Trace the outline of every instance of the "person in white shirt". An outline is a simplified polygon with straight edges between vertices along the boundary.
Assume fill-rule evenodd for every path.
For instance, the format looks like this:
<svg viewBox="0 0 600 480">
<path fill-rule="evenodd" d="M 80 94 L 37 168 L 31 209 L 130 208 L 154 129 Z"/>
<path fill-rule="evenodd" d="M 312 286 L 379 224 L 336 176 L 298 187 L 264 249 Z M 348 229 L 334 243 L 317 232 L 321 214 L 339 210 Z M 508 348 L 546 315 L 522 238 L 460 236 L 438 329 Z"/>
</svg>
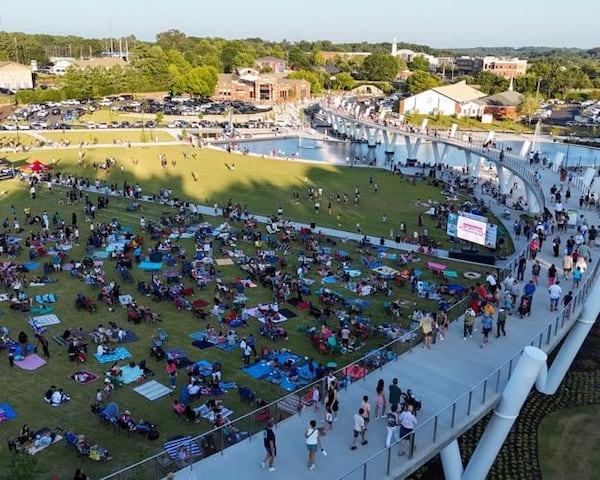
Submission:
<svg viewBox="0 0 600 480">
<path fill-rule="evenodd" d="M 309 470 L 313 470 L 315 467 L 315 456 L 317 449 L 322 450 L 321 442 L 320 433 L 318 429 L 316 420 L 312 420 L 309 422 L 309 426 L 305 432 L 305 436 L 308 453 L 308 466 Z"/>
<path fill-rule="evenodd" d="M 359 436 L 364 434 L 365 425 L 364 414 L 365 413 L 363 408 L 360 408 L 353 418 L 354 420 L 353 436 L 353 440 L 351 448 L 352 450 L 356 450 L 357 446 L 357 439 Z"/>
<path fill-rule="evenodd" d="M 418 422 L 416 417 L 413 412 L 413 405 L 408 405 L 406 410 L 401 413 L 399 417 L 400 431 L 400 450 L 399 454 L 404 456 L 404 444 L 405 440 L 410 442 L 412 434 Z"/>
<path fill-rule="evenodd" d="M 558 303 L 560 298 L 562 294 L 562 289 L 559 284 L 561 283 L 558 279 L 554 284 L 550 286 L 548 290 L 550 297 L 550 311 L 554 311 L 558 310 Z"/>
</svg>

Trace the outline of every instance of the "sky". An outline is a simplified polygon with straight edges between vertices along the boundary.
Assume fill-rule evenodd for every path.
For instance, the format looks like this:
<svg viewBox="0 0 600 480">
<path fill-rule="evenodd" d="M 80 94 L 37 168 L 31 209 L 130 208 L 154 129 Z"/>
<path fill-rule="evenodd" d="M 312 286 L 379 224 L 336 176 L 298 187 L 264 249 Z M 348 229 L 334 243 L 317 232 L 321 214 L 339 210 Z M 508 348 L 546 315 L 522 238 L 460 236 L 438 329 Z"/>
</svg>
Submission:
<svg viewBox="0 0 600 480">
<path fill-rule="evenodd" d="M 335 43 L 354 42 L 391 42 L 393 38 L 406 42 L 426 45 L 436 48 L 450 48 L 488 46 L 537 46 L 590 48 L 600 46 L 600 31 L 597 27 L 597 20 L 600 16 L 600 2 L 596 0 L 509 0 L 498 2 L 487 0 L 432 0 L 424 1 L 380 0 L 376 2 L 364 0 L 227 0 L 221 2 L 208 0 L 103 0 L 97 3 L 90 0 L 36 0 L 16 1 L 4 0 L 0 14 L 0 31 L 65 35 L 70 34 L 90 38 L 120 37 L 132 34 L 142 40 L 153 41 L 157 33 L 172 29 L 180 30 L 189 36 L 235 39 L 257 37 L 270 41 L 330 40 Z"/>
</svg>

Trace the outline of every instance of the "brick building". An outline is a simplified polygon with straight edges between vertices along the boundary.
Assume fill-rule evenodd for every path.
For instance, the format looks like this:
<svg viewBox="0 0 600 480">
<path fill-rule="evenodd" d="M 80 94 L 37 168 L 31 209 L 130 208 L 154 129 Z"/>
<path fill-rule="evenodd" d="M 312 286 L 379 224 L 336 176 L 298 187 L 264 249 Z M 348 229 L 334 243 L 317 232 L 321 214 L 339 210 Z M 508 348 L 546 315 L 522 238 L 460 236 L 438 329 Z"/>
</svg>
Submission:
<svg viewBox="0 0 600 480">
<path fill-rule="evenodd" d="M 246 68 L 237 70 L 234 74 L 220 74 L 212 99 L 220 101 L 246 101 L 265 104 L 276 104 L 305 99 L 310 97 L 310 82 L 300 79 L 289 79 L 277 74 L 261 74 L 255 69 Z"/>
</svg>

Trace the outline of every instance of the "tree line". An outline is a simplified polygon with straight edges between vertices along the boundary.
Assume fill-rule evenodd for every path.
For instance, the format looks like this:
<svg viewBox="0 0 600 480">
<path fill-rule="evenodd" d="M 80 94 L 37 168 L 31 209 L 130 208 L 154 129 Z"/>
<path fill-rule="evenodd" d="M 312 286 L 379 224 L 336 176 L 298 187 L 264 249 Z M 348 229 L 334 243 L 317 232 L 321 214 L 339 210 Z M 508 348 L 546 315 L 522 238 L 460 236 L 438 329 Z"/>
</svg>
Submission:
<svg viewBox="0 0 600 480">
<path fill-rule="evenodd" d="M 212 95 L 220 73 L 230 73 L 241 67 L 251 67 L 259 57 L 272 56 L 285 60 L 293 72 L 289 77 L 305 79 L 311 83 L 312 92 L 317 95 L 327 89 L 340 90 L 351 90 L 361 81 L 380 82 L 384 85 L 395 80 L 401 71 L 410 71 L 402 88 L 411 93 L 417 93 L 449 81 L 438 72 L 431 72 L 426 57 L 416 56 L 408 64 L 401 58 L 390 55 L 391 43 L 354 43 L 336 44 L 328 40 L 291 42 L 271 42 L 256 38 L 237 40 L 189 36 L 178 30 L 168 30 L 157 35 L 154 42 L 142 42 L 131 36 L 123 39 L 121 45 L 127 43 L 131 60 L 127 65 L 110 68 L 71 69 L 62 77 L 54 81 L 58 91 L 47 91 L 34 94 L 44 97 L 78 98 L 103 96 L 123 92 L 169 91 L 175 94 Z M 531 54 L 531 67 L 526 74 L 515 79 L 515 91 L 548 97 L 563 96 L 571 90 L 600 88 L 600 67 L 598 48 L 586 51 L 571 49 L 539 49 L 526 52 Z M 25 64 L 34 59 L 42 66 L 53 56 L 99 56 L 118 44 L 107 39 L 89 39 L 73 36 L 34 35 L 0 32 L 0 60 L 15 60 Z M 491 94 L 507 90 L 508 80 L 488 72 L 482 72 L 474 77 L 463 77 L 469 83 L 478 85 L 482 91 Z M 398 47 L 431 54 L 443 54 L 448 52 L 406 43 L 399 43 Z M 343 53 L 359 51 L 372 53 L 368 56 L 350 56 Z M 326 50 L 340 53 L 325 61 L 323 54 Z M 444 65 L 439 67 L 448 75 L 452 69 Z M 35 96 L 30 93 L 20 92 L 21 96 Z"/>
</svg>

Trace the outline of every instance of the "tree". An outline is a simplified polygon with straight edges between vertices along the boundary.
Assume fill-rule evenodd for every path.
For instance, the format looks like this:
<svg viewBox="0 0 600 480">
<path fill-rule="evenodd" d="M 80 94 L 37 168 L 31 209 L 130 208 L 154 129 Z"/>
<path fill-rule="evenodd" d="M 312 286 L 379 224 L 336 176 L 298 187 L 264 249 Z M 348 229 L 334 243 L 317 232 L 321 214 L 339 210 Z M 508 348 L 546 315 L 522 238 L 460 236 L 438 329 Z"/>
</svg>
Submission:
<svg viewBox="0 0 600 480">
<path fill-rule="evenodd" d="M 332 87 L 337 90 L 346 90 L 344 91 L 350 90 L 354 87 L 356 82 L 350 74 L 346 72 L 341 72 L 337 74 L 333 82 Z"/>
<path fill-rule="evenodd" d="M 365 58 L 363 62 L 361 71 L 363 78 L 374 81 L 390 81 L 396 79 L 398 72 L 398 63 L 396 57 L 386 53 L 374 53 Z"/>
<path fill-rule="evenodd" d="M 290 73 L 287 78 L 294 79 L 303 79 L 309 81 L 311 85 L 311 93 L 316 94 L 321 93 L 323 88 L 323 82 L 321 76 L 315 72 L 303 70 L 301 70 Z"/>
<path fill-rule="evenodd" d="M 159 111 L 159 112 L 156 113 L 155 118 L 155 122 L 157 127 L 161 125 L 164 120 L 164 113 Z"/>
<path fill-rule="evenodd" d="M 408 68 L 412 71 L 422 71 L 429 72 L 429 68 L 430 66 L 429 62 L 425 56 L 419 55 L 415 55 L 409 63 Z"/>
<path fill-rule="evenodd" d="M 524 95 L 519 105 L 518 110 L 521 115 L 528 118 L 528 124 L 532 124 L 531 123 L 532 118 L 540 108 L 542 103 L 540 96 L 535 94 L 528 94 L 530 93 Z"/>
<path fill-rule="evenodd" d="M 481 71 L 475 78 L 476 83 L 478 83 L 481 91 L 491 95 L 502 92 L 507 90 L 509 85 L 509 81 L 503 77 L 499 76 L 488 71 Z"/>
<path fill-rule="evenodd" d="M 197 67 L 191 70 L 186 77 L 187 81 L 186 89 L 187 93 L 197 96 L 211 97 L 214 93 L 215 87 L 218 81 L 218 72 L 212 67 L 203 66 L 201 67 Z"/>
<path fill-rule="evenodd" d="M 440 85 L 440 80 L 436 77 L 426 72 L 418 70 L 414 72 L 407 78 L 406 82 L 408 89 L 411 94 L 415 94 L 436 87 Z"/>
<path fill-rule="evenodd" d="M 288 60 L 291 67 L 296 70 L 303 70 L 308 71 L 312 70 L 312 65 L 310 61 L 309 56 L 297 46 L 294 46 L 290 48 L 288 55 Z"/>
</svg>

